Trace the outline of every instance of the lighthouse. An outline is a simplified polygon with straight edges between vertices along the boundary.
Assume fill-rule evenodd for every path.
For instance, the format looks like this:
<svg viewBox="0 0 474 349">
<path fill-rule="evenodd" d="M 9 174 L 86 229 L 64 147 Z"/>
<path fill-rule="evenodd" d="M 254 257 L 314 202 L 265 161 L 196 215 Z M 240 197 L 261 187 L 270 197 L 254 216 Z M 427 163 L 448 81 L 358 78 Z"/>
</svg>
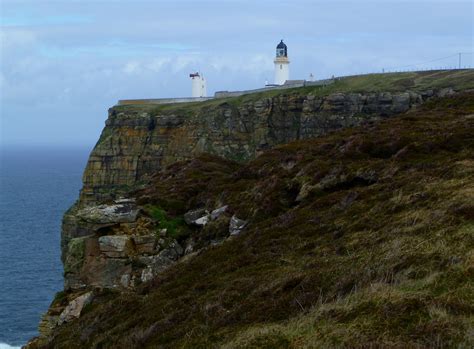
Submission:
<svg viewBox="0 0 474 349">
<path fill-rule="evenodd" d="M 275 67 L 275 76 L 274 85 L 283 85 L 289 78 L 289 66 L 290 62 L 288 58 L 287 45 L 282 41 L 277 45 L 276 50 L 276 56 L 274 61 Z"/>
<path fill-rule="evenodd" d="M 206 97 L 207 93 L 206 81 L 203 76 L 202 76 L 197 72 L 189 75 L 191 79 L 192 83 L 192 97 L 195 98 Z"/>
</svg>

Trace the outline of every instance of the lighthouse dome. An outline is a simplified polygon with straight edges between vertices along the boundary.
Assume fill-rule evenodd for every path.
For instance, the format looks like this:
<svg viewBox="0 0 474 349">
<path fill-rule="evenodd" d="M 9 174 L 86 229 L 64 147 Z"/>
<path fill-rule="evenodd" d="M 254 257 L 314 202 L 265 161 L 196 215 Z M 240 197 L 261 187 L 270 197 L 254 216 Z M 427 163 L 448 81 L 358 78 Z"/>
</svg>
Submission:
<svg viewBox="0 0 474 349">
<path fill-rule="evenodd" d="M 277 48 L 284 48 L 286 49 L 287 47 L 285 43 L 284 43 L 282 39 L 279 44 L 278 43 Z"/>
<path fill-rule="evenodd" d="M 276 56 L 279 57 L 287 57 L 287 45 L 281 39 L 281 42 L 277 45 L 276 50 Z"/>
</svg>

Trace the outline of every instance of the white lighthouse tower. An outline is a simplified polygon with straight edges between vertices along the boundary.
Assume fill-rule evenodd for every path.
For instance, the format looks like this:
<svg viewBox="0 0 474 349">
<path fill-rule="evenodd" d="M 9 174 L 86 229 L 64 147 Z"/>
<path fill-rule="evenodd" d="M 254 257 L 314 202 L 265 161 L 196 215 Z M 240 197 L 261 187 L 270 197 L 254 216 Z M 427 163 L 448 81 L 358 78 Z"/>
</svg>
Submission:
<svg viewBox="0 0 474 349">
<path fill-rule="evenodd" d="M 277 45 L 276 50 L 276 57 L 274 61 L 275 67 L 275 76 L 274 85 L 284 85 L 285 81 L 289 80 L 289 67 L 290 61 L 288 60 L 287 47 L 281 39 L 281 42 Z"/>
<path fill-rule="evenodd" d="M 197 72 L 195 73 L 190 74 L 190 77 L 192 81 L 192 97 L 195 98 L 205 97 L 207 96 L 207 92 L 206 81 L 203 76 L 202 76 Z"/>
</svg>

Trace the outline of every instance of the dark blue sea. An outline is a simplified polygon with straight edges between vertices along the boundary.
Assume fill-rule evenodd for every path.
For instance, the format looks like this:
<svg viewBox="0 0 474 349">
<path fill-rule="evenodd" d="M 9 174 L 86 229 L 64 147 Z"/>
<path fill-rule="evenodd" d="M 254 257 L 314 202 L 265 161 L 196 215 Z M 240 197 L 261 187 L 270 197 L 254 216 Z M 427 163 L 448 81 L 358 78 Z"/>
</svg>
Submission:
<svg viewBox="0 0 474 349">
<path fill-rule="evenodd" d="M 90 150 L 85 148 L 45 147 L 0 148 L 0 334 L 0 349 L 15 347 L 25 344 L 28 339 L 37 335 L 37 327 L 42 313 L 46 311 L 56 292 L 62 290 L 62 265 L 60 259 L 60 229 L 62 214 L 76 201 L 81 185 L 81 178 Z"/>
</svg>

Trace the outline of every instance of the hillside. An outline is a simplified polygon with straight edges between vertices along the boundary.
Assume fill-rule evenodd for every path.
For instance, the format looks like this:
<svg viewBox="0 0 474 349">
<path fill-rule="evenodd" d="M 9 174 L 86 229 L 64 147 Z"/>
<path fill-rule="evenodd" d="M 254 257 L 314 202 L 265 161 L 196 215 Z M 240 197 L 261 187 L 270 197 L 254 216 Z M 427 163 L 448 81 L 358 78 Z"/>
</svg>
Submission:
<svg viewBox="0 0 474 349">
<path fill-rule="evenodd" d="M 64 241 L 65 272 L 70 274 L 70 288 L 57 296 L 48 314 L 56 317 L 72 299 L 90 290 L 92 295 L 79 317 L 52 329 L 47 338 L 31 343 L 29 347 L 82 348 L 313 348 L 321 347 L 468 348 L 474 346 L 474 283 L 474 91 L 458 92 L 472 87 L 471 72 L 458 72 L 462 78 L 449 80 L 441 71 L 434 82 L 421 73 L 414 78 L 389 76 L 367 81 L 355 80 L 346 91 L 325 91 L 330 94 L 351 92 L 332 105 L 340 109 L 311 109 L 315 116 L 329 119 L 337 114 L 341 120 L 361 120 L 324 128 L 324 133 L 308 133 L 308 137 L 283 136 L 269 146 L 244 159 L 221 158 L 219 151 L 198 152 L 181 162 L 180 155 L 168 159 L 167 166 L 142 166 L 147 175 L 135 183 L 107 182 L 127 186 L 127 211 L 121 206 L 120 221 L 104 219 L 105 208 L 91 210 L 81 202 L 69 212 L 65 221 L 68 240 Z M 148 237 L 150 230 L 163 239 L 163 250 L 168 254 L 182 246 L 184 256 L 149 278 L 143 278 L 143 262 L 147 257 L 137 257 L 139 237 Z M 118 113 L 122 107 L 113 108 L 108 127 L 120 118 L 120 127 L 106 131 L 92 155 L 93 160 L 123 125 L 139 125 L 140 115 L 149 122 L 158 111 L 164 126 L 171 128 L 178 113 L 172 106 L 159 110 Z M 97 279 L 80 277 L 99 273 L 105 250 L 133 280 L 139 269 L 142 280 L 127 288 L 103 286 Z M 391 92 L 390 99 L 376 95 L 377 109 L 346 109 L 378 89 Z M 226 206 L 224 210 L 203 226 L 188 221 L 189 210 L 211 211 Z M 134 237 L 135 245 L 129 248 L 102 250 L 103 237 Z M 201 116 L 206 113 L 223 117 L 232 104 L 213 106 L 214 101 L 186 114 Z M 314 91 L 299 91 L 305 97 L 278 115 L 301 115 L 307 95 L 318 97 Z M 259 103 L 261 96 L 245 96 L 238 100 L 241 116 L 243 103 Z M 413 91 L 400 102 L 393 94 L 411 87 Z M 284 96 L 264 97 L 274 100 L 294 101 L 296 97 L 288 93 Z M 111 206 L 113 194 L 93 198 Z M 229 225 L 237 216 L 239 229 L 229 230 Z M 281 130 L 291 129 L 293 124 L 282 122 Z M 124 133 L 134 138 L 132 126 Z M 98 170 L 100 166 L 90 164 L 89 171 Z M 85 180 L 97 175 L 86 171 Z"/>
</svg>

